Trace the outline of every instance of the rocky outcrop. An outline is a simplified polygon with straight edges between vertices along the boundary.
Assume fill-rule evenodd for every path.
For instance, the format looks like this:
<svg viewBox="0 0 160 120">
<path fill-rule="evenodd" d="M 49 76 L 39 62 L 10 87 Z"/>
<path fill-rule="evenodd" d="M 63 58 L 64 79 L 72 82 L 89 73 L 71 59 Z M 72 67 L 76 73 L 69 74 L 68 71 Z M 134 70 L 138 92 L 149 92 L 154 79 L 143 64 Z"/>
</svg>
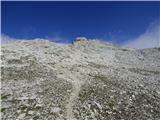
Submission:
<svg viewBox="0 0 160 120">
<path fill-rule="evenodd" d="M 160 120 L 160 49 L 158 48 L 144 49 L 140 50 L 116 46 L 109 43 L 96 40 L 87 39 L 77 43 L 71 44 L 61 44 L 50 42 L 46 40 L 32 40 L 16 41 L 5 44 L 1 47 L 2 52 L 1 57 L 2 62 L 1 65 L 1 83 L 2 87 L 1 94 L 1 110 L 2 120 L 67 120 L 142 120 L 148 119 L 153 120 Z"/>
<path fill-rule="evenodd" d="M 87 38 L 85 37 L 78 37 L 74 40 L 77 41 L 87 41 Z"/>
</svg>

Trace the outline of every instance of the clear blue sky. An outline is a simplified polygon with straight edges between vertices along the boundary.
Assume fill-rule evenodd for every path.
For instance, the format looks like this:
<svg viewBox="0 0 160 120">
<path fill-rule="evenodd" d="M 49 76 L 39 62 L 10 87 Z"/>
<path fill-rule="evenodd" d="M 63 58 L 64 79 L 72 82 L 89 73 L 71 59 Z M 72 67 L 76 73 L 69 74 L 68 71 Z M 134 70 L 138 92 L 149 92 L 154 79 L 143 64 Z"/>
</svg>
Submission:
<svg viewBox="0 0 160 120">
<path fill-rule="evenodd" d="M 67 40 L 72 41 L 75 37 L 80 36 L 84 36 L 90 38 L 96 38 L 108 40 L 111 40 L 115 42 L 120 43 L 126 40 L 134 38 L 145 32 L 150 23 L 156 20 L 160 17 L 160 2 L 86 2 L 88 1 L 80 2 L 57 2 L 53 1 L 49 2 L 43 2 L 45 1 L 39 2 L 28 1 L 26 2 L 22 1 L 20 2 L 3 2 L 1 7 L 2 11 L 2 33 L 15 38 L 31 39 L 34 38 L 47 38 L 51 39 L 56 37 L 63 38 L 61 42 L 66 42 Z"/>
</svg>

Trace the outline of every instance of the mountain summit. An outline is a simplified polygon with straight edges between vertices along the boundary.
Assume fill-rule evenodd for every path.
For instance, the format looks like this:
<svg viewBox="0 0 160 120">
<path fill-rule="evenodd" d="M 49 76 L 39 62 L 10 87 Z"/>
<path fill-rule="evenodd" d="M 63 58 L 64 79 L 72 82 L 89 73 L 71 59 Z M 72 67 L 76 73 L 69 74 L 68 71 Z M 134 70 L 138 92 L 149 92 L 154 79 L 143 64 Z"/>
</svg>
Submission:
<svg viewBox="0 0 160 120">
<path fill-rule="evenodd" d="M 1 108 L 2 120 L 148 120 L 160 120 L 160 48 L 140 49 L 134 49 L 117 46 L 101 41 L 83 38 L 79 37 L 73 44 L 61 44 L 52 42 L 45 40 L 25 40 L 12 42 L 2 45 L 1 49 L 2 53 L 1 58 L 1 83 L 2 87 L 1 94 Z"/>
</svg>

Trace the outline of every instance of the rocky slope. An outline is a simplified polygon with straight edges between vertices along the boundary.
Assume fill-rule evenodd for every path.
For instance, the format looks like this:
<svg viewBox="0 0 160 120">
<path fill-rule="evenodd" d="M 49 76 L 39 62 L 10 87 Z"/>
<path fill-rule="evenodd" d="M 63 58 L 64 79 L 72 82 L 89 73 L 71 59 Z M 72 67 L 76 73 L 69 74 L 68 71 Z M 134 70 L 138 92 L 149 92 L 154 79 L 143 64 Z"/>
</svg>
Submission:
<svg viewBox="0 0 160 120">
<path fill-rule="evenodd" d="M 1 58 L 1 110 L 2 120 L 159 120 L 160 118 L 160 48 L 145 49 L 139 50 L 112 45 L 112 44 L 96 40 L 79 40 L 71 44 L 61 44 L 50 42 L 46 40 L 32 40 L 24 41 L 17 41 L 2 45 L 1 50 L 2 51 Z"/>
</svg>

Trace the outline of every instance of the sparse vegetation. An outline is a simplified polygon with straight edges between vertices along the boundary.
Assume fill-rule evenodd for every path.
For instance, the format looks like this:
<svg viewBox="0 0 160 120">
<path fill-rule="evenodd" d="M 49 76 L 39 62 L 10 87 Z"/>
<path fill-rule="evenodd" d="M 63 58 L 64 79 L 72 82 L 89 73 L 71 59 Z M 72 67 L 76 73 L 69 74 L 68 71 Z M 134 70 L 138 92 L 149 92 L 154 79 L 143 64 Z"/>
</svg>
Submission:
<svg viewBox="0 0 160 120">
<path fill-rule="evenodd" d="M 159 83 L 160 77 L 160 73 L 159 69 L 160 63 L 160 52 L 158 52 L 158 48 L 139 50 L 131 50 L 128 48 L 124 48 L 94 40 L 87 40 L 82 43 L 76 43 L 72 45 L 61 45 L 47 41 L 29 40 L 31 41 L 18 41 L 2 46 L 2 64 L 1 68 L 2 80 L 2 93 L 1 98 L 2 102 L 2 106 L 1 110 L 2 114 L 2 120 L 30 119 L 37 120 L 49 120 L 53 119 L 66 120 L 66 119 L 71 120 L 75 119 L 80 120 L 148 120 L 146 119 L 155 120 L 160 120 L 160 87 Z"/>
<path fill-rule="evenodd" d="M 132 72 L 143 75 L 147 76 L 145 75 L 160 75 L 160 72 L 158 71 L 149 70 L 137 68 L 130 68 L 129 70 Z"/>
<path fill-rule="evenodd" d="M 20 110 L 24 112 L 25 111 L 26 111 L 28 107 L 26 105 L 22 105 L 20 108 Z"/>
<path fill-rule="evenodd" d="M 35 116 L 34 118 L 33 116 L 33 120 L 38 120 L 39 118 L 39 116 Z"/>
<path fill-rule="evenodd" d="M 4 112 L 5 110 L 5 108 L 1 108 L 1 112 Z"/>
<path fill-rule="evenodd" d="M 7 99 L 10 95 L 11 94 L 2 94 L 1 96 L 1 100 L 3 100 Z"/>
</svg>

